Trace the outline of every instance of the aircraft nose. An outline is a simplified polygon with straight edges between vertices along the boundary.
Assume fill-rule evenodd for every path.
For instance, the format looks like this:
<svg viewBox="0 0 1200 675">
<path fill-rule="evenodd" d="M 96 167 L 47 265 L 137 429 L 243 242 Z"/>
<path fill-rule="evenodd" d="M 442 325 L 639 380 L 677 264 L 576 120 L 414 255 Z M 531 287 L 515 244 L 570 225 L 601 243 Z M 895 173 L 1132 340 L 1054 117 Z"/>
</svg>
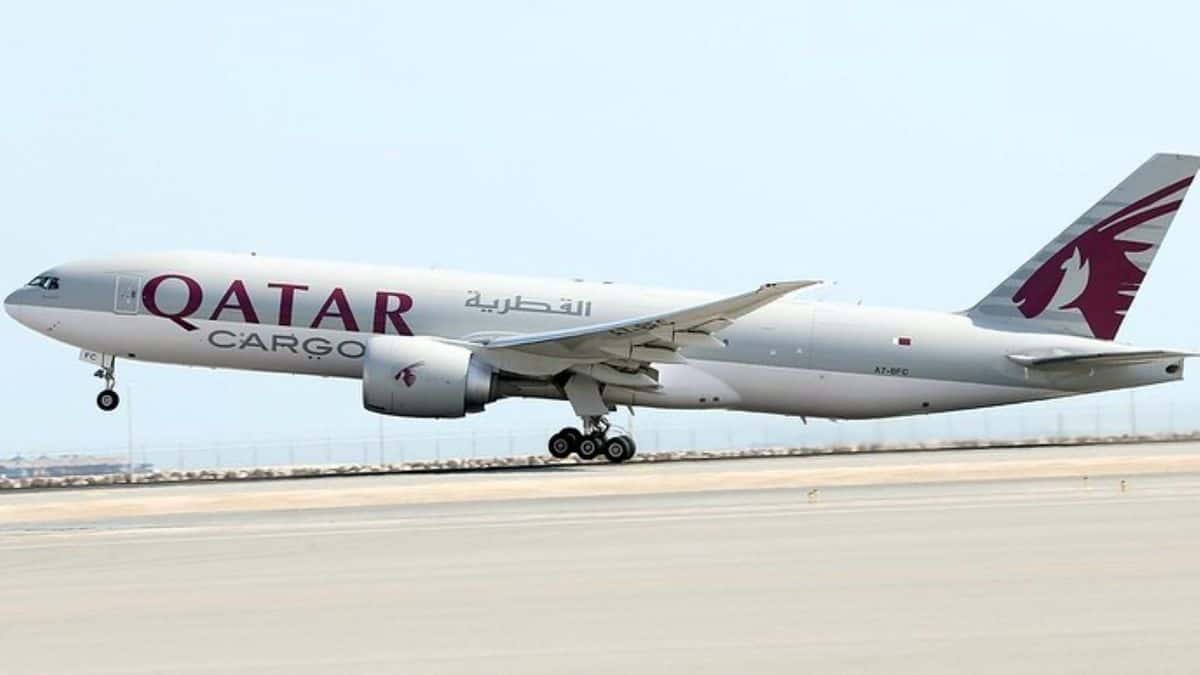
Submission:
<svg viewBox="0 0 1200 675">
<path fill-rule="evenodd" d="M 7 314 L 17 321 L 23 324 L 22 317 L 24 306 L 20 301 L 18 297 L 21 293 L 20 289 L 8 295 L 4 302 L 4 308 Z"/>
</svg>

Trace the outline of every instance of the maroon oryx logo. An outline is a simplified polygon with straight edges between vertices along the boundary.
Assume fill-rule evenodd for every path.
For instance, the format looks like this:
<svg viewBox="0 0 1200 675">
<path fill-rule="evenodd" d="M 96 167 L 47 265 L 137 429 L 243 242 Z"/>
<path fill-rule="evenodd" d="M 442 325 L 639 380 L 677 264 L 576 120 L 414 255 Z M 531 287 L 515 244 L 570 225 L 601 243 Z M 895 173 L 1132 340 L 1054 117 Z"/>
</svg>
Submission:
<svg viewBox="0 0 1200 675">
<path fill-rule="evenodd" d="M 411 364 L 399 370 L 393 378 L 398 381 L 402 381 L 406 387 L 412 387 L 416 380 L 416 375 L 415 370 L 425 364 L 422 360 Z"/>
<path fill-rule="evenodd" d="M 1153 248 L 1155 244 L 1118 238 L 1128 231 L 1151 220 L 1178 210 L 1183 200 L 1155 203 L 1191 185 L 1193 179 L 1189 177 L 1169 185 L 1128 205 L 1097 223 L 1065 245 L 1038 268 L 1011 298 L 1025 318 L 1034 318 L 1042 314 L 1055 299 L 1069 273 L 1078 281 L 1065 291 L 1073 297 L 1059 298 L 1054 309 L 1078 309 L 1096 338 L 1113 339 L 1146 273 L 1128 255 L 1144 252 Z"/>
</svg>

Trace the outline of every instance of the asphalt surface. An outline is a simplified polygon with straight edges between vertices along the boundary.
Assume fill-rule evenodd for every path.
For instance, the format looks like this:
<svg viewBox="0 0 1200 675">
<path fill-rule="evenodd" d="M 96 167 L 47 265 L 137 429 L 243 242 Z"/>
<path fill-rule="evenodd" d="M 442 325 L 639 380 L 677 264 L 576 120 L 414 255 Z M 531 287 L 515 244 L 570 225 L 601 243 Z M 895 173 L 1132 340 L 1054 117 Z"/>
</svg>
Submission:
<svg viewBox="0 0 1200 675">
<path fill-rule="evenodd" d="M 583 467 L 525 472 L 380 477 L 8 494 L 0 497 L 0 671 L 19 673 L 383 673 L 800 672 L 1194 672 L 1200 655 L 1200 475 L 1196 445 L 1171 445 Z"/>
</svg>

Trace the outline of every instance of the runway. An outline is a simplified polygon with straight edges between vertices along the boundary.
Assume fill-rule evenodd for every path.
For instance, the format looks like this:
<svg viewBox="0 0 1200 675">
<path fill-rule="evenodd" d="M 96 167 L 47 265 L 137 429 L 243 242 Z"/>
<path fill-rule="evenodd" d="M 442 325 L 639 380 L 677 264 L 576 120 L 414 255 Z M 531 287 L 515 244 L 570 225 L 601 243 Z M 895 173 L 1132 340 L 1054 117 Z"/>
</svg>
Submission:
<svg viewBox="0 0 1200 675">
<path fill-rule="evenodd" d="M 0 651 L 6 672 L 73 673 L 394 673 L 799 672 L 1192 672 L 1200 652 L 1200 544 L 1194 534 L 1200 521 L 1200 447 L 1170 445 L 581 467 L 530 472 L 403 476 L 10 494 L 0 499 Z"/>
</svg>

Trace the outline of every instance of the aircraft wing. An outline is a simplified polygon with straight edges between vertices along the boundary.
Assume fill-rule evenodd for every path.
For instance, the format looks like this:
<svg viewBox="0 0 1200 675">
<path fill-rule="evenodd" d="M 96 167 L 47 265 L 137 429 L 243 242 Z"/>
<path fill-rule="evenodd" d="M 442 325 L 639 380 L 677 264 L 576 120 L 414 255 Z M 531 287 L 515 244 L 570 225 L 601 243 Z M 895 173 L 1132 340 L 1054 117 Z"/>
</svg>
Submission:
<svg viewBox="0 0 1200 675">
<path fill-rule="evenodd" d="M 1008 355 L 1011 360 L 1026 367 L 1050 369 L 1091 368 L 1096 367 L 1130 365 L 1146 363 L 1169 359 L 1179 359 L 1199 355 L 1195 353 L 1169 350 L 1139 350 L 1133 351 L 1036 356 L 1018 354 Z"/>
<path fill-rule="evenodd" d="M 486 350 L 516 350 L 529 354 L 584 363 L 596 363 L 614 360 L 633 363 L 676 363 L 686 360 L 677 352 L 680 347 L 699 345 L 723 347 L 724 343 L 711 334 L 732 324 L 735 320 L 776 300 L 789 293 L 821 283 L 817 281 L 792 281 L 764 284 L 754 291 L 695 306 L 658 314 L 634 317 L 630 319 L 556 331 L 500 337 L 486 342 Z"/>
</svg>

